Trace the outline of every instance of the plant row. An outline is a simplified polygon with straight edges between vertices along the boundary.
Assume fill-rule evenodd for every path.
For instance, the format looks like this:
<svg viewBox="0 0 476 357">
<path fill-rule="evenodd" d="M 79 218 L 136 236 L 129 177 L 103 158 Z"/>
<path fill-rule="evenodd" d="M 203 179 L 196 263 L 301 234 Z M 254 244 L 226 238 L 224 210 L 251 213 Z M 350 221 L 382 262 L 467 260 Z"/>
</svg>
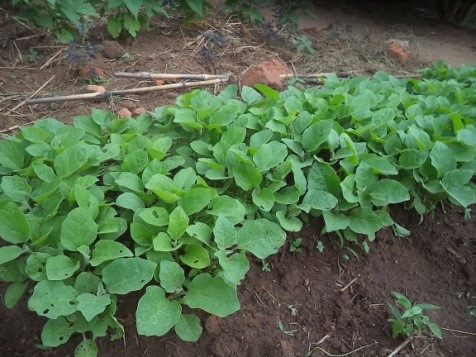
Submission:
<svg viewBox="0 0 476 357">
<path fill-rule="evenodd" d="M 142 290 L 135 315 L 138 334 L 159 337 L 173 329 L 182 340 L 197 341 L 202 331 L 196 308 L 221 317 L 239 311 L 237 288 L 249 269 L 249 255 L 264 259 L 278 251 L 286 241 L 286 232 L 299 231 L 310 216 L 321 217 L 325 225 L 321 234 L 333 232 L 342 244 L 358 245 L 368 252 L 368 243 L 382 227 L 392 227 L 397 235 L 410 234 L 392 218 L 388 206 L 398 203 L 421 214 L 431 211 L 439 201 L 447 199 L 470 212 L 469 205 L 476 203 L 476 67 L 449 68 L 441 64 L 422 72 L 421 79 L 399 79 L 385 73 L 342 80 L 329 76 L 324 86 L 302 90 L 291 87 L 280 93 L 266 86 L 242 87 L 240 100 L 233 84 L 216 96 L 200 89 L 180 96 L 175 105 L 160 107 L 135 119 L 121 119 L 109 112 L 93 108 L 91 115 L 76 117 L 72 126 L 48 117 L 0 141 L 0 266 L 0 279 L 10 283 L 4 295 L 5 305 L 13 307 L 26 294 L 29 309 L 48 319 L 41 334 L 42 345 L 53 348 L 67 342 L 74 332 L 85 336 L 76 349 L 76 357 L 97 354 L 96 339 L 108 335 L 118 339 L 125 333 L 115 314 L 118 296 Z"/>
</svg>

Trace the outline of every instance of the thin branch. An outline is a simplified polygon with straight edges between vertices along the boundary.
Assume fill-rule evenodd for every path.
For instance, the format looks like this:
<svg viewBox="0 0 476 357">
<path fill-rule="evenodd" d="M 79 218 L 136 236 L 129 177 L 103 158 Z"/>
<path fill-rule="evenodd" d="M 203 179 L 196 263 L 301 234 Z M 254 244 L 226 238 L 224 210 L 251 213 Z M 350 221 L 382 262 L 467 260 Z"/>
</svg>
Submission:
<svg viewBox="0 0 476 357">
<path fill-rule="evenodd" d="M 346 290 L 359 279 L 357 278 L 359 277 L 355 278 L 352 280 L 345 286 L 341 289 L 340 288 L 340 292 L 344 292 Z"/>
<path fill-rule="evenodd" d="M 119 77 L 130 78 L 153 79 L 181 79 L 200 80 L 223 79 L 227 79 L 230 77 L 227 75 L 221 75 L 199 74 L 171 74 L 161 73 L 139 72 L 135 73 L 125 72 L 116 72 L 113 76 Z"/>
<path fill-rule="evenodd" d="M 36 90 L 28 97 L 6 113 L 7 115 L 12 112 L 19 108 L 25 104 L 28 104 L 28 101 L 37 94 L 51 82 L 55 77 L 55 75 L 52 75 L 45 83 Z"/>
<path fill-rule="evenodd" d="M 120 90 L 107 91 L 103 92 L 79 94 L 62 96 L 40 98 L 28 99 L 25 103 L 29 105 L 34 104 L 57 102 L 61 102 L 88 99 L 103 99 L 118 95 L 137 93 L 141 93 L 153 91 L 181 88 L 196 87 L 216 84 L 227 81 L 227 79 L 211 79 L 213 80 L 190 82 L 186 82 L 163 85 L 139 88 Z"/>
<path fill-rule="evenodd" d="M 452 329 L 441 327 L 441 329 L 449 332 L 464 334 L 469 335 L 476 336 L 476 333 L 463 331 L 459 330 Z"/>
<path fill-rule="evenodd" d="M 316 347 L 307 354 L 306 356 L 311 356 L 314 351 L 318 350 L 322 352 L 326 355 L 330 357 L 345 357 L 350 355 L 363 349 L 368 348 L 376 344 L 378 344 L 378 342 L 374 342 L 374 343 L 368 345 L 362 346 L 356 349 L 351 351 L 344 354 L 339 354 L 335 355 L 328 352 L 322 348 L 320 347 Z"/>
<path fill-rule="evenodd" d="M 289 74 L 282 74 L 281 73 L 280 78 L 291 78 L 295 77 L 306 78 L 313 78 L 326 77 L 330 75 L 335 75 L 339 78 L 346 78 L 352 76 L 354 73 L 351 71 L 348 72 L 344 72 L 328 73 L 324 73 L 304 74 L 291 73 Z"/>
<path fill-rule="evenodd" d="M 412 339 L 410 338 L 408 338 L 395 349 L 392 353 L 387 356 L 389 357 L 393 357 L 397 355 L 407 344 L 411 342 Z"/>
</svg>

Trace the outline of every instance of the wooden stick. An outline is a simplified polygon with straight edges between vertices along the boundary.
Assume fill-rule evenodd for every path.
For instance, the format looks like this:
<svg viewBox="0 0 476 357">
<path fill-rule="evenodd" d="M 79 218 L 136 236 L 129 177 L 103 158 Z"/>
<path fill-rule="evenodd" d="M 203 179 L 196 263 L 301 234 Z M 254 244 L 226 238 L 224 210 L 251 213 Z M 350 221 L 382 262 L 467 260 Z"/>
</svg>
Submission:
<svg viewBox="0 0 476 357">
<path fill-rule="evenodd" d="M 476 336 L 476 333 L 472 332 L 463 331 L 459 330 L 452 329 L 441 327 L 441 329 L 449 332 L 464 334 L 469 335 Z"/>
<path fill-rule="evenodd" d="M 42 65 L 39 69 L 42 70 L 45 68 L 55 60 L 55 58 L 62 54 L 63 50 L 63 48 L 60 49 L 60 50 L 56 52 L 53 56 Z"/>
<path fill-rule="evenodd" d="M 353 75 L 353 71 L 348 71 L 350 72 L 346 72 L 326 73 L 304 74 L 291 74 L 293 73 L 287 74 L 282 74 L 281 73 L 280 78 L 291 78 L 296 77 L 307 78 L 324 77 L 335 74 L 338 78 L 346 78 Z"/>
<path fill-rule="evenodd" d="M 155 86 L 141 88 L 137 88 L 121 90 L 117 90 L 94 93 L 89 93 L 73 95 L 40 98 L 28 99 L 25 103 L 29 105 L 34 104 L 69 101 L 87 99 L 102 99 L 117 95 L 136 93 L 142 93 L 146 92 L 170 89 L 179 88 L 195 87 L 221 83 L 221 82 L 225 82 L 229 79 L 211 79 L 213 80 L 190 82 L 186 82 Z"/>
<path fill-rule="evenodd" d="M 37 94 L 51 82 L 55 77 L 55 75 L 52 75 L 45 83 L 36 90 L 28 97 L 6 113 L 7 115 L 12 112 L 19 108 L 25 104 L 28 104 L 28 101 Z"/>
<path fill-rule="evenodd" d="M 397 355 L 411 340 L 411 338 L 409 338 L 407 339 L 395 349 L 392 353 L 387 356 L 389 357 L 393 357 Z"/>
<path fill-rule="evenodd" d="M 120 77 L 128 78 L 155 79 L 188 79 L 199 80 L 222 79 L 228 79 L 229 75 L 221 75 L 199 74 L 172 74 L 160 73 L 140 72 L 136 73 L 124 72 L 116 72 L 113 76 Z"/>
</svg>

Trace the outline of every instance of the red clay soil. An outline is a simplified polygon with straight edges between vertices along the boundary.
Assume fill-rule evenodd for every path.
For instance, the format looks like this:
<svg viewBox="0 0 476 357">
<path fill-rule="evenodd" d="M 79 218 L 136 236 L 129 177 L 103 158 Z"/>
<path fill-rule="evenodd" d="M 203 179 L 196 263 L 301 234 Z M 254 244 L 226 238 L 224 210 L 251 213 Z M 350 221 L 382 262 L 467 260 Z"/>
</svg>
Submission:
<svg viewBox="0 0 476 357">
<path fill-rule="evenodd" d="M 470 307 L 476 304 L 475 256 L 476 252 L 476 219 L 464 219 L 462 211 L 452 206 L 436 209 L 433 217 L 427 216 L 420 224 L 418 215 L 398 207 L 393 210 L 395 219 L 413 232 L 409 238 L 396 238 L 388 229 L 379 233 L 368 255 L 354 247 L 360 256 L 356 259 L 349 250 L 337 248 L 335 237 L 320 236 L 320 221 L 316 220 L 297 235 L 290 235 L 287 243 L 279 253 L 266 261 L 270 271 L 264 271 L 262 261 L 253 261 L 249 273 L 239 290 L 242 310 L 224 319 L 204 315 L 204 332 L 198 343 L 181 342 L 173 333 L 161 338 L 147 338 L 137 335 L 133 323 L 134 312 L 139 294 L 119 301 L 119 314 L 127 332 L 124 340 L 110 342 L 107 338 L 99 340 L 100 356 L 284 356 L 324 356 L 325 352 L 333 354 L 343 354 L 356 350 L 351 356 L 386 356 L 403 342 L 403 338 L 392 339 L 387 302 L 392 301 L 391 292 L 397 290 L 416 302 L 432 302 L 442 309 L 428 312 L 429 317 L 443 328 L 443 340 L 439 341 L 425 334 L 413 340 L 399 355 L 404 356 L 476 356 L 475 317 L 470 315 Z M 44 320 L 25 308 L 23 300 L 18 308 L 11 310 L 0 307 L 0 354 L 6 356 L 71 356 L 78 339 L 74 338 L 66 345 L 53 350 L 41 350 L 36 347 Z M 297 252 L 289 252 L 290 243 L 298 236 L 303 238 L 303 244 Z M 324 241 L 325 253 L 320 253 L 315 247 L 318 239 Z"/>
</svg>

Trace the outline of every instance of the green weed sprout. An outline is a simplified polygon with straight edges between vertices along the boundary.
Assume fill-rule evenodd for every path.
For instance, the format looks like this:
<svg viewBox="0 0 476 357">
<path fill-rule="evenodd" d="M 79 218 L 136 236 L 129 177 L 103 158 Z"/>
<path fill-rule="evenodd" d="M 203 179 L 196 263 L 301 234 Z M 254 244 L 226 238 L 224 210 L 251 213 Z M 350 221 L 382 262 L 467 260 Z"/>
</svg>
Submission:
<svg viewBox="0 0 476 357">
<path fill-rule="evenodd" d="M 403 335 L 409 337 L 413 336 L 416 332 L 421 333 L 425 327 L 429 328 L 432 334 L 442 340 L 442 335 L 440 327 L 436 323 L 430 322 L 429 317 L 423 314 L 424 310 L 440 309 L 435 305 L 427 303 L 413 304 L 407 297 L 402 294 L 394 291 L 392 294 L 395 298 L 396 306 L 390 303 L 388 305 L 393 316 L 387 321 L 392 322 L 392 332 L 393 338 Z"/>
</svg>

